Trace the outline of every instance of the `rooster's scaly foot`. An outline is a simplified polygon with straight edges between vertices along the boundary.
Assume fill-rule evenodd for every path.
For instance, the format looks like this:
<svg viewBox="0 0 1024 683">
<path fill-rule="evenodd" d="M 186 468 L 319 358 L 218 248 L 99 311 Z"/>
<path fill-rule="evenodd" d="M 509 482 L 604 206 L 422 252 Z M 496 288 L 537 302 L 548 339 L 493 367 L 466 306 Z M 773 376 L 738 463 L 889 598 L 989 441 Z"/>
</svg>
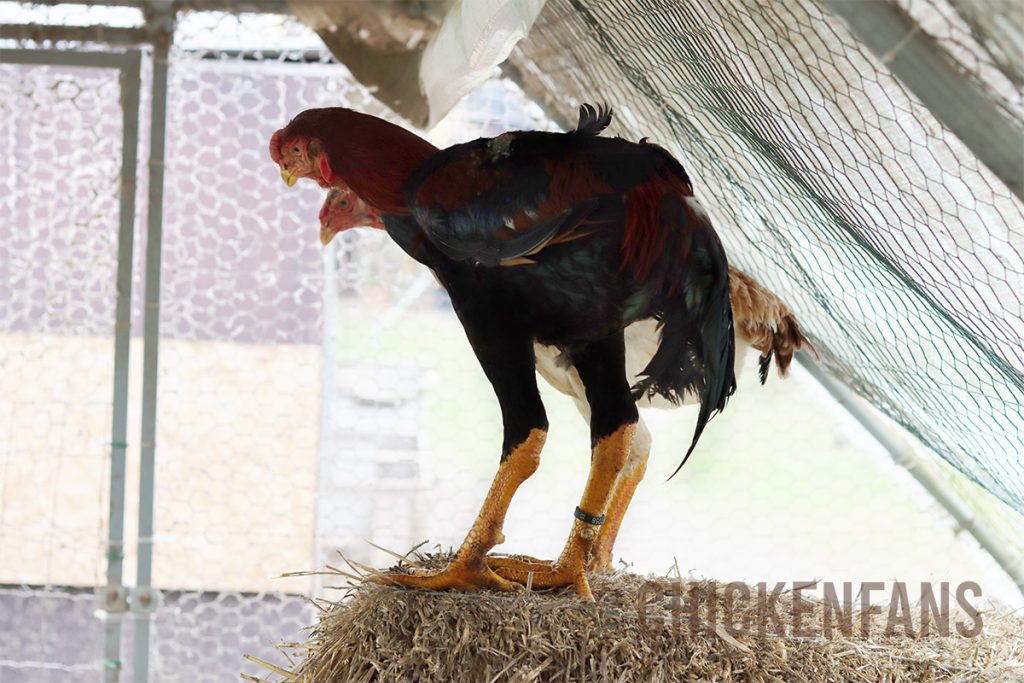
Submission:
<svg viewBox="0 0 1024 683">
<path fill-rule="evenodd" d="M 573 585 L 581 597 L 593 601 L 593 595 L 582 563 L 571 561 L 565 563 L 541 561 L 533 558 L 524 559 L 509 557 L 487 557 L 488 565 L 502 578 L 535 588 L 553 588 Z"/>
<path fill-rule="evenodd" d="M 500 576 L 485 564 L 475 567 L 468 563 L 456 560 L 440 571 L 419 571 L 415 573 L 390 573 L 377 575 L 371 578 L 372 582 L 384 585 L 397 586 L 414 589 L 433 590 L 447 590 L 472 591 L 482 589 L 509 591 L 522 589 L 519 585 Z"/>
</svg>

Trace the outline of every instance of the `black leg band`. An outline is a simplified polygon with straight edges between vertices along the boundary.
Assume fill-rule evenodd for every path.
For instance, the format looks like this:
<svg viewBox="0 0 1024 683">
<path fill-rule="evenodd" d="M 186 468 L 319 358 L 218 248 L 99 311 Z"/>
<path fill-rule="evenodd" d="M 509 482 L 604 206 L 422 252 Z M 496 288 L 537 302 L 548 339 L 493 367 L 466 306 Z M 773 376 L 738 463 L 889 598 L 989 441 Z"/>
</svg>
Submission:
<svg viewBox="0 0 1024 683">
<path fill-rule="evenodd" d="M 598 526 L 602 524 L 605 520 L 605 515 L 592 515 L 583 511 L 581 508 L 577 506 L 574 513 L 575 518 L 588 524 Z"/>
</svg>

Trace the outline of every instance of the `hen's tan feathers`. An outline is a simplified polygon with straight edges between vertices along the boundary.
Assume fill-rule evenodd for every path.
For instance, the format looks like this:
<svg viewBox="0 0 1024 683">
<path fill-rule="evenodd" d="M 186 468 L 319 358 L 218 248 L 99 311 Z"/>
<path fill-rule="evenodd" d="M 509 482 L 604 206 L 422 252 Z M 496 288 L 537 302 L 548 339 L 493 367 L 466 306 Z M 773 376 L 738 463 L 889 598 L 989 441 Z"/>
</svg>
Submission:
<svg viewBox="0 0 1024 683">
<path fill-rule="evenodd" d="M 759 365 L 760 379 L 764 384 L 773 356 L 780 376 L 786 375 L 794 353 L 804 347 L 813 352 L 813 347 L 803 333 L 792 312 L 780 298 L 765 288 L 747 274 L 731 266 L 729 270 L 730 292 L 736 333 L 761 353 Z"/>
</svg>

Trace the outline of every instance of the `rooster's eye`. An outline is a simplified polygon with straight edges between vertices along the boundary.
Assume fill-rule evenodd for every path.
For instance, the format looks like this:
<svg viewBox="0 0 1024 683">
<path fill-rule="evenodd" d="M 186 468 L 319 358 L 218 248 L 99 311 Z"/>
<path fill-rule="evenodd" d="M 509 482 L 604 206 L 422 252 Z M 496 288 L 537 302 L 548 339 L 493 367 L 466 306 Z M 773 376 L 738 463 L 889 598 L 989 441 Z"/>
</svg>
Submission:
<svg viewBox="0 0 1024 683">
<path fill-rule="evenodd" d="M 293 147 L 291 151 L 295 154 L 299 154 L 300 153 L 300 149 L 297 147 Z"/>
<path fill-rule="evenodd" d="M 339 203 L 339 204 L 342 208 L 346 208 L 348 205 L 348 200 L 341 200 Z"/>
</svg>

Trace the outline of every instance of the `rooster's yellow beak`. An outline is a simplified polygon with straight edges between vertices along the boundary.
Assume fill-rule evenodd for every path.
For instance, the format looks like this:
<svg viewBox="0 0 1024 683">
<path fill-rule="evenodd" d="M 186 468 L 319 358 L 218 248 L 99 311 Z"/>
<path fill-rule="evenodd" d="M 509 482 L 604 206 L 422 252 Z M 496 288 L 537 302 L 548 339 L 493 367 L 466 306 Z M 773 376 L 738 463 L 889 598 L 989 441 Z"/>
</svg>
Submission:
<svg viewBox="0 0 1024 683">
<path fill-rule="evenodd" d="M 329 228 L 322 228 L 320 232 L 320 240 L 323 246 L 327 246 L 329 244 L 336 234 L 336 232 Z"/>
<path fill-rule="evenodd" d="M 285 184 L 289 187 L 294 186 L 298 179 L 298 176 L 293 173 L 285 168 L 281 168 L 281 177 Z"/>
</svg>

